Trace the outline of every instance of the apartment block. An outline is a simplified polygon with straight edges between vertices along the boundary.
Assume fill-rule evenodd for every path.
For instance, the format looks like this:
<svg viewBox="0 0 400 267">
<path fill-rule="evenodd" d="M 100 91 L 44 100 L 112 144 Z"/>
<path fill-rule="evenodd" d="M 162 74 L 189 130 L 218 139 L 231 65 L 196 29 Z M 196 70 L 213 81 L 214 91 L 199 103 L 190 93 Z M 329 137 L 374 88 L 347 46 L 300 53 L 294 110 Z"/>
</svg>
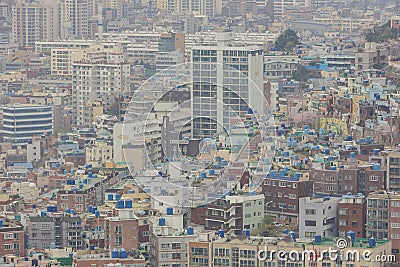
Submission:
<svg viewBox="0 0 400 267">
<path fill-rule="evenodd" d="M 400 195 L 394 192 L 378 191 L 368 195 L 366 199 L 366 236 L 369 237 L 380 238 L 392 240 L 392 253 L 399 257 L 400 255 L 400 241 L 399 243 L 400 235 Z"/>
<path fill-rule="evenodd" d="M 73 95 L 76 118 L 75 124 L 80 127 L 86 126 L 87 128 L 89 122 L 85 121 L 84 113 L 87 108 L 87 105 L 96 100 L 105 101 L 110 97 L 116 97 L 128 95 L 130 91 L 129 79 L 130 75 L 130 65 L 124 61 L 120 56 L 110 55 L 106 59 L 100 58 L 98 59 L 94 58 L 73 63 L 72 68 Z M 110 108 L 110 106 L 105 105 L 105 111 L 107 111 L 107 107 Z"/>
<path fill-rule="evenodd" d="M 36 41 L 49 41 L 57 39 L 59 36 L 59 17 L 57 1 L 48 0 L 36 1 L 31 1 L 19 0 L 12 8 L 12 32 L 14 41 L 21 47 L 34 47 Z"/>
<path fill-rule="evenodd" d="M 21 257 L 25 255 L 24 251 L 25 247 L 25 240 L 24 229 L 23 225 L 19 222 L 10 220 L 0 216 L 0 255 L 4 256 L 9 255 L 13 255 Z"/>
<path fill-rule="evenodd" d="M 340 201 L 340 198 L 333 197 L 313 198 L 308 197 L 304 197 L 299 200 L 299 237 L 314 237 L 315 235 L 319 235 L 323 237 L 333 237 L 338 235 L 338 205 Z"/>
<path fill-rule="evenodd" d="M 338 214 L 339 236 L 346 236 L 347 232 L 352 231 L 354 232 L 357 238 L 361 238 L 365 237 L 365 214 L 366 216 L 365 207 L 365 196 L 362 194 L 353 195 L 347 194 L 341 197 L 338 207 Z"/>
<path fill-rule="evenodd" d="M 65 216 L 61 213 L 57 212 L 41 216 L 29 216 L 27 219 L 27 224 L 26 229 L 29 248 L 49 249 L 54 243 L 55 247 L 61 248 L 72 247 L 76 249 L 82 249 L 83 245 L 81 233 L 83 228 L 80 217 L 73 217 Z"/>
<path fill-rule="evenodd" d="M 223 199 L 216 200 L 216 201 L 207 205 L 207 208 L 205 218 L 205 229 L 210 230 L 215 230 L 224 229 L 227 234 L 231 233 L 234 234 L 241 234 L 244 229 L 257 229 L 263 221 L 265 209 L 264 195 L 235 195 L 227 196 Z"/>
<path fill-rule="evenodd" d="M 299 199 L 310 195 L 313 191 L 313 182 L 308 180 L 307 178 L 300 177 L 300 173 L 296 173 L 294 177 L 281 177 L 271 174 L 266 177 L 263 184 L 263 192 L 265 196 L 265 213 L 274 217 L 276 222 L 283 224 L 288 223 L 292 225 L 298 225 Z"/>
</svg>

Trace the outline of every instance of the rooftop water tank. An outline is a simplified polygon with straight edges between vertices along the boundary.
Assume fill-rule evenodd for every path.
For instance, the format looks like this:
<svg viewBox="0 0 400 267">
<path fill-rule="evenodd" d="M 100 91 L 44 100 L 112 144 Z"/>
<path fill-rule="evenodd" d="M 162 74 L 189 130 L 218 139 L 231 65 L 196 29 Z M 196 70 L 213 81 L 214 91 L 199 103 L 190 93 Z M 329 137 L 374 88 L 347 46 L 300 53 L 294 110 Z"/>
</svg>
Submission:
<svg viewBox="0 0 400 267">
<path fill-rule="evenodd" d="M 118 258 L 119 257 L 119 253 L 117 249 L 113 249 L 111 253 L 111 258 Z"/>
<path fill-rule="evenodd" d="M 167 215 L 173 215 L 173 208 L 172 207 L 168 207 L 167 209 L 166 207 L 166 211 Z"/>
<path fill-rule="evenodd" d="M 373 170 L 380 170 L 380 164 L 373 164 L 372 169 Z"/>
<path fill-rule="evenodd" d="M 214 175 L 215 174 L 214 169 L 209 169 L 209 173 L 210 175 Z"/>
<path fill-rule="evenodd" d="M 350 158 L 356 158 L 356 153 L 354 152 L 350 152 Z"/>
<path fill-rule="evenodd" d="M 191 226 L 190 225 L 187 229 L 187 235 L 194 235 L 194 228 Z"/>
<path fill-rule="evenodd" d="M 374 156 L 378 156 L 380 152 L 380 149 L 373 149 L 373 154 Z"/>
<path fill-rule="evenodd" d="M 201 172 L 200 178 L 201 177 L 203 179 L 205 179 L 207 177 L 206 172 Z"/>
<path fill-rule="evenodd" d="M 219 231 L 218 229 L 218 236 L 222 238 L 224 238 L 224 229 L 220 229 Z"/>
<path fill-rule="evenodd" d="M 127 254 L 126 250 L 122 248 L 121 250 L 120 248 L 120 258 L 127 258 Z"/>
<path fill-rule="evenodd" d="M 118 200 L 117 203 L 117 208 L 119 209 L 123 209 L 125 205 L 125 204 L 124 200 Z"/>
<path fill-rule="evenodd" d="M 133 207 L 133 203 L 131 199 L 126 199 L 125 202 L 125 207 L 128 208 L 132 208 Z"/>
<path fill-rule="evenodd" d="M 371 247 L 376 247 L 376 239 L 374 237 L 370 237 L 372 238 L 369 238 L 368 242 L 368 246 Z"/>
<path fill-rule="evenodd" d="M 113 199 L 113 194 L 108 194 L 108 198 L 107 196 L 108 201 L 112 201 Z"/>
<path fill-rule="evenodd" d="M 121 196 L 120 194 L 115 194 L 115 198 L 116 200 L 120 200 Z"/>
<path fill-rule="evenodd" d="M 159 226 L 165 226 L 165 221 L 166 223 L 165 219 L 166 218 L 159 218 Z"/>
</svg>

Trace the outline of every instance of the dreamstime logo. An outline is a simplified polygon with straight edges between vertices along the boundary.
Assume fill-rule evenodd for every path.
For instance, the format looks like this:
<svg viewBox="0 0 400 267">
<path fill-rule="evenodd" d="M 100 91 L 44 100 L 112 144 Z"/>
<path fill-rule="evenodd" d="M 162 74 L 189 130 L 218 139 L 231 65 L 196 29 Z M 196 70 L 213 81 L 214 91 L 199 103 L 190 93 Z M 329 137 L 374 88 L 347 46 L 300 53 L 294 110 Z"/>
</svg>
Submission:
<svg viewBox="0 0 400 267">
<path fill-rule="evenodd" d="M 338 249 L 342 249 L 347 248 L 349 244 L 348 243 L 347 239 L 343 238 L 340 238 L 336 240 L 336 246 Z"/>
<path fill-rule="evenodd" d="M 262 174 L 269 170 L 274 151 L 275 123 L 262 89 L 262 84 L 257 84 L 248 77 L 261 75 L 257 73 L 245 73 L 226 65 L 209 62 L 178 65 L 159 72 L 144 82 L 133 95 L 124 118 L 121 143 L 123 152 L 130 171 L 136 182 L 146 192 L 159 201 L 173 206 L 190 207 L 207 204 L 227 194 L 243 176 L 251 158 L 253 165 L 249 177 L 251 187 L 248 191 L 253 191 L 262 184 Z M 249 109 L 254 113 L 248 116 Z"/>
<path fill-rule="evenodd" d="M 316 246 L 311 249 L 296 250 L 291 250 L 287 251 L 283 249 L 278 250 L 270 249 L 266 246 L 262 249 L 258 251 L 258 260 L 271 262 L 276 260 L 280 261 L 303 262 L 307 261 L 311 262 L 324 261 L 333 261 L 344 260 L 350 262 L 396 262 L 396 258 L 395 255 L 383 255 L 379 254 L 374 256 L 372 250 L 356 248 L 351 247 L 347 239 L 343 238 L 340 238 L 335 241 L 335 247 L 329 247 L 326 249 L 318 249 Z"/>
</svg>

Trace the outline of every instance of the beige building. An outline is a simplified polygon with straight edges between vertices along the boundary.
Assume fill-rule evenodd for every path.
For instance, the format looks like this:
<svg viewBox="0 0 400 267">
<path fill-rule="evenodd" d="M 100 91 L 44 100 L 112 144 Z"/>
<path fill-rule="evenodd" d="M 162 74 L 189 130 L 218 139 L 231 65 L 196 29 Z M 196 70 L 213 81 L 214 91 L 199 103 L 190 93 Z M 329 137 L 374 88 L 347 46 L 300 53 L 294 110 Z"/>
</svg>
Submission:
<svg viewBox="0 0 400 267">
<path fill-rule="evenodd" d="M 183 13 L 187 14 L 192 13 L 198 15 L 206 15 L 210 16 L 214 15 L 215 11 L 215 5 L 214 1 L 208 0 L 157 0 L 157 8 L 166 11 L 176 13 Z"/>
<path fill-rule="evenodd" d="M 33 47 L 36 41 L 48 41 L 56 39 L 59 37 L 59 16 L 57 4 L 57 1 L 49 0 L 45 0 L 30 2 L 21 0 L 13 6 L 12 13 L 12 32 L 14 40 L 20 47 Z"/>
<path fill-rule="evenodd" d="M 385 240 L 375 240 L 375 246 L 369 246 L 369 239 L 356 239 L 353 245 L 345 239 L 349 246 L 341 249 L 342 257 L 340 257 L 338 252 L 332 253 L 330 258 L 328 252 L 334 250 L 339 250 L 336 243 L 339 238 L 322 238 L 321 241 L 310 239 L 299 239 L 294 242 L 290 236 L 286 236 L 278 238 L 269 237 L 249 238 L 244 237 L 236 239 L 232 239 L 228 236 L 220 237 L 212 233 L 208 235 L 206 240 L 198 238 L 188 244 L 189 267 L 200 266 L 243 266 L 266 267 L 298 267 L 307 266 L 326 267 L 343 266 L 350 267 L 383 266 L 383 263 L 379 263 L 375 261 L 375 257 L 381 255 L 390 255 L 392 242 Z M 364 257 L 366 253 L 370 255 L 370 260 Z"/>
<path fill-rule="evenodd" d="M 89 102 L 97 101 L 101 101 L 106 108 L 112 105 L 104 105 L 104 101 L 112 101 L 113 98 L 129 94 L 130 86 L 129 87 L 130 67 L 129 63 L 125 62 L 122 54 L 116 53 L 110 53 L 105 55 L 104 51 L 101 53 L 95 52 L 87 53 L 84 60 L 72 63 L 73 99 L 75 110 L 76 120 L 74 123 L 78 126 L 91 126 L 95 118 L 87 120 L 85 117 L 85 108 Z"/>
<path fill-rule="evenodd" d="M 79 60 L 83 58 L 84 54 L 84 51 L 79 49 L 52 49 L 51 52 L 51 75 L 64 76 L 68 76 L 72 75 L 72 63 Z"/>
</svg>

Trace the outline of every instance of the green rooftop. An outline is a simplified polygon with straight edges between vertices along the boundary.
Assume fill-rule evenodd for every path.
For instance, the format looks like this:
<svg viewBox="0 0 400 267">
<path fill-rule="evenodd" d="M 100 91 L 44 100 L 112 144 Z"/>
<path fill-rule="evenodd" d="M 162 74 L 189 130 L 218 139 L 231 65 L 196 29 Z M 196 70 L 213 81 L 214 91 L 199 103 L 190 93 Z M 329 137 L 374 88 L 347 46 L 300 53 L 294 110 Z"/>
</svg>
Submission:
<svg viewBox="0 0 400 267">
<path fill-rule="evenodd" d="M 328 247 L 331 246 L 335 246 L 335 240 L 339 239 L 340 238 L 345 238 L 343 237 L 323 237 L 321 243 L 314 243 L 315 246 L 324 246 Z M 358 248 L 362 247 L 363 248 L 371 248 L 368 244 L 369 239 L 367 238 L 356 238 L 356 240 L 352 246 L 353 247 Z M 376 241 L 376 247 L 378 247 L 387 243 L 391 241 L 387 240 L 381 239 L 375 239 Z M 304 245 L 309 246 L 312 245 L 308 242 L 301 242 L 301 240 L 298 240 L 300 241 L 296 243 L 299 245 Z"/>
</svg>

